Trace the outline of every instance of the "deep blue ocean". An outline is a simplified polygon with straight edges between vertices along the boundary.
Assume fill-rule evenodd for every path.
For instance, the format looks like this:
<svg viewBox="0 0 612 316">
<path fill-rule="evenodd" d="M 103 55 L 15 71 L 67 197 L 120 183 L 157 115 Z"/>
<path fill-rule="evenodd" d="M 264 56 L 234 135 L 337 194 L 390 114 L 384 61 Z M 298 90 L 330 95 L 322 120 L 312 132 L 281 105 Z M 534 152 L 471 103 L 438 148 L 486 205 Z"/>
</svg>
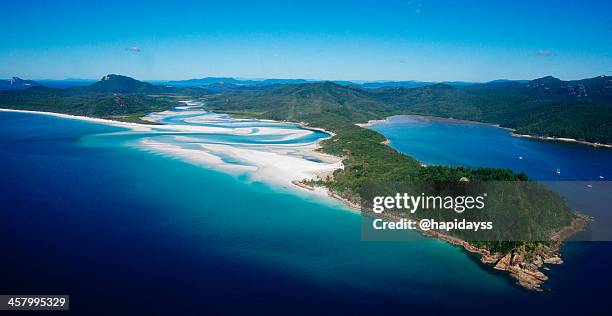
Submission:
<svg viewBox="0 0 612 316">
<path fill-rule="evenodd" d="M 86 140 L 92 135 L 119 131 L 119 128 L 46 116 L 17 113 L 0 113 L 0 281 L 2 294 L 70 294 L 71 310 L 79 315 L 174 315 L 294 313 L 345 314 L 419 313 L 436 314 L 561 314 L 605 313 L 612 310 L 612 302 L 607 298 L 612 290 L 612 245 L 608 243 L 569 242 L 562 251 L 565 264 L 551 267 L 548 291 L 535 294 L 517 287 L 505 274 L 495 272 L 461 249 L 436 240 L 400 242 L 368 242 L 360 240 L 360 217 L 335 203 L 309 198 L 258 182 L 254 182 L 120 144 L 92 147 Z M 572 144 L 548 143 L 506 137 L 508 133 L 495 128 L 452 140 L 475 127 L 471 124 L 448 124 L 412 129 L 409 123 L 389 129 L 373 126 L 391 139 L 392 145 L 427 163 L 505 166 L 539 177 L 533 169 L 504 165 L 498 153 L 524 157 L 519 163 L 550 161 L 545 167 L 537 168 L 544 175 L 559 167 L 566 177 L 575 169 L 581 175 L 610 177 L 610 152 Z M 529 151 L 511 152 L 507 141 L 521 142 Z M 548 157 L 563 157 L 557 166 Z M 462 152 L 444 145 L 470 149 Z M 454 144 L 434 142 L 445 138 Z M 470 146 L 459 146 L 464 139 Z M 447 153 L 454 160 L 445 162 Z"/>
</svg>

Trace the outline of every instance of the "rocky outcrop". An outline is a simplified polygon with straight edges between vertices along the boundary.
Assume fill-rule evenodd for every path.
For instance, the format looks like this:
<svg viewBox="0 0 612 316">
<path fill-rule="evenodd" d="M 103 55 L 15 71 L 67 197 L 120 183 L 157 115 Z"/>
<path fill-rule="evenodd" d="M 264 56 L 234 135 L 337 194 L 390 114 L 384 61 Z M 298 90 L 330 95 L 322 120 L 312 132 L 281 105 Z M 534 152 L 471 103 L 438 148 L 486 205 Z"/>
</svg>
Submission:
<svg viewBox="0 0 612 316">
<path fill-rule="evenodd" d="M 508 270 L 509 266 L 511 265 L 512 255 L 513 254 L 509 253 L 506 255 L 495 264 L 494 269 L 500 270 L 504 270 L 504 271 Z"/>
<path fill-rule="evenodd" d="M 518 284 L 530 290 L 541 291 L 541 285 L 549 278 L 539 270 L 545 263 L 553 264 L 558 264 L 563 261 L 557 255 L 552 253 L 550 248 L 539 245 L 533 250 L 527 251 L 525 245 L 507 254 L 494 264 L 494 269 L 509 272 L 511 277 L 517 280 Z"/>
<path fill-rule="evenodd" d="M 528 243 L 506 254 L 500 259 L 494 263 L 494 269 L 505 271 L 509 271 L 511 277 L 517 280 L 518 284 L 528 289 L 532 290 L 541 291 L 541 286 L 548 278 L 540 269 L 548 271 L 550 269 L 544 265 L 557 264 L 563 264 L 563 261 L 559 255 L 559 249 L 563 241 L 575 233 L 584 229 L 588 222 L 589 218 L 578 213 L 576 217 L 569 226 L 552 235 L 549 245 L 542 243 Z M 483 256 L 483 263 L 485 261 Z"/>
</svg>

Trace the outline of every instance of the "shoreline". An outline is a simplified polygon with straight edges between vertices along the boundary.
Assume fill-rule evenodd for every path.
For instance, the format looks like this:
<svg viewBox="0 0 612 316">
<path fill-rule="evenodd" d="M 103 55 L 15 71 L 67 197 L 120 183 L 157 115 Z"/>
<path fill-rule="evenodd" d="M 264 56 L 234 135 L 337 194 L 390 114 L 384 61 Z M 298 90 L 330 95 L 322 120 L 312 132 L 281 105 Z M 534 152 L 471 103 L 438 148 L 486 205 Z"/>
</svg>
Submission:
<svg viewBox="0 0 612 316">
<path fill-rule="evenodd" d="M 459 123 L 482 124 L 499 128 L 510 132 L 510 135 L 514 137 L 548 141 L 553 141 L 573 143 L 599 148 L 612 148 L 612 144 L 593 142 L 585 141 L 572 138 L 563 137 L 545 136 L 534 135 L 518 133 L 516 129 L 505 127 L 495 123 L 491 123 L 468 120 L 452 118 L 447 118 L 434 116 L 414 114 L 401 114 L 390 116 L 384 119 L 374 120 L 370 120 L 366 123 L 360 123 L 355 125 L 367 128 L 374 125 L 389 122 L 389 118 L 395 117 L 408 116 L 424 118 L 439 121 L 454 123 Z"/>
<path fill-rule="evenodd" d="M 135 131 L 139 131 L 141 130 L 145 131 L 149 130 L 154 126 L 146 126 L 145 124 L 141 124 L 129 122 L 125 122 L 107 119 L 85 116 L 74 115 L 54 112 L 39 111 L 23 110 L 12 109 L 0 108 L 0 112 L 18 113 L 33 114 L 43 115 L 66 119 L 76 120 L 83 121 L 111 126 L 127 128 Z"/>
<path fill-rule="evenodd" d="M 589 146 L 597 148 L 603 147 L 604 148 L 612 148 L 612 144 L 599 143 L 595 143 L 586 141 L 583 141 L 571 138 L 566 138 L 546 136 L 541 136 L 517 133 L 514 129 L 497 126 L 500 128 L 505 129 L 511 132 L 511 136 L 521 138 L 534 139 L 538 140 L 551 141 L 555 141 L 573 143 Z"/>
</svg>

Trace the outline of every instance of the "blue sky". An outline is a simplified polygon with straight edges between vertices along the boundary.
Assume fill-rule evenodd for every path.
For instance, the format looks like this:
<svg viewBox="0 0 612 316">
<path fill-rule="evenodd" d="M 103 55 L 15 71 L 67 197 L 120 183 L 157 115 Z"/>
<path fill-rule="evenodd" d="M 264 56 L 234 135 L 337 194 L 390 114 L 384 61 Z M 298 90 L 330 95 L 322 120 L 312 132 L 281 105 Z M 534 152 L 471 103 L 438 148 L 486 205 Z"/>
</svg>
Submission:
<svg viewBox="0 0 612 316">
<path fill-rule="evenodd" d="M 21 1 L 0 1 L 0 17 L 3 27 L 0 43 L 0 77 L 18 76 L 31 79 L 98 78 L 107 73 L 119 73 L 146 80 L 195 78 L 209 76 L 227 76 L 247 78 L 294 78 L 363 80 L 484 81 L 502 78 L 529 79 L 550 75 L 570 79 L 612 74 L 612 1 L 430 1 L 426 0 L 398 1 L 239 1 L 106 1 L 99 3 L 84 1 Z"/>
</svg>

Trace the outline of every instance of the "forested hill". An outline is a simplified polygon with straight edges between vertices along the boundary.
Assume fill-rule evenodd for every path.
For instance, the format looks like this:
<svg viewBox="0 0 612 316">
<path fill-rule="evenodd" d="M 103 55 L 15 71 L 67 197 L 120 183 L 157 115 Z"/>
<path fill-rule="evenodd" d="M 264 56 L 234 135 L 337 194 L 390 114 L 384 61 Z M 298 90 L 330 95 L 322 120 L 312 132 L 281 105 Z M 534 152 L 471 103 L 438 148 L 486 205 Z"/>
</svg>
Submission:
<svg viewBox="0 0 612 316">
<path fill-rule="evenodd" d="M 118 75 L 107 75 L 93 85 L 73 87 L 64 89 L 52 88 L 37 85 L 21 90 L 12 90 L 0 91 L 0 108 L 18 109 L 61 113 L 104 118 L 144 123 L 139 118 L 151 112 L 165 110 L 176 104 L 177 97 L 183 99 L 210 94 L 208 90 L 201 88 L 178 88 L 159 86 L 136 80 L 132 78 Z"/>
<path fill-rule="evenodd" d="M 134 79 L 130 77 L 112 74 L 110 74 L 101 78 L 101 80 L 89 86 L 75 88 L 78 89 L 96 92 L 132 93 L 161 93 L 165 91 L 164 87 L 152 85 L 152 84 Z"/>
<path fill-rule="evenodd" d="M 438 84 L 415 88 L 389 87 L 370 89 L 340 85 L 329 82 L 286 85 L 257 90 L 234 90 L 210 97 L 208 102 L 211 107 L 231 111 L 250 112 L 264 118 L 301 120 L 304 116 L 320 113 L 336 114 L 357 123 L 397 114 L 420 114 L 488 122 L 515 129 L 520 133 L 541 136 L 566 137 L 592 142 L 612 143 L 612 77 L 602 76 L 594 78 L 574 81 L 563 81 L 551 76 L 526 82 L 504 81 L 458 87 L 445 84 Z"/>
<path fill-rule="evenodd" d="M 335 114 L 352 122 L 362 122 L 373 118 L 382 117 L 385 113 L 391 116 L 394 112 L 395 106 L 388 104 L 377 98 L 368 90 L 345 86 L 329 82 L 285 85 L 259 90 L 236 90 L 208 97 L 208 103 L 211 107 L 230 111 L 247 112 L 264 118 L 299 121 L 308 116 L 322 113 Z"/>
<path fill-rule="evenodd" d="M 198 96 L 208 94 L 211 92 L 203 87 L 175 87 L 160 85 L 154 85 L 148 82 L 140 81 L 130 77 L 114 74 L 108 74 L 100 79 L 99 81 L 87 86 L 83 86 L 68 88 L 71 90 L 87 92 L 113 93 L 132 94 L 136 93 L 145 94 L 177 94 L 191 96 Z"/>
</svg>

